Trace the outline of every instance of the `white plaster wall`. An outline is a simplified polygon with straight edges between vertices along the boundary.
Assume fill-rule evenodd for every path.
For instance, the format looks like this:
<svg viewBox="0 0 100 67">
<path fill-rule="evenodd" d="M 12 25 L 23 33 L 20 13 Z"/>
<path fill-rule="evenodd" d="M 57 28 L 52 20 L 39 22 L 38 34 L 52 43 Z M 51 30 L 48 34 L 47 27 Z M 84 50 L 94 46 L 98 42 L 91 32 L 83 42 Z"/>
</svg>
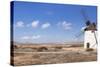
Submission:
<svg viewBox="0 0 100 67">
<path fill-rule="evenodd" d="M 87 48 L 87 45 L 88 41 L 90 44 L 90 48 L 97 48 L 97 46 L 94 34 L 95 33 L 91 32 L 91 29 L 90 31 L 85 31 L 84 40 L 84 48 Z M 95 31 L 96 37 L 97 39 L 97 31 Z"/>
</svg>

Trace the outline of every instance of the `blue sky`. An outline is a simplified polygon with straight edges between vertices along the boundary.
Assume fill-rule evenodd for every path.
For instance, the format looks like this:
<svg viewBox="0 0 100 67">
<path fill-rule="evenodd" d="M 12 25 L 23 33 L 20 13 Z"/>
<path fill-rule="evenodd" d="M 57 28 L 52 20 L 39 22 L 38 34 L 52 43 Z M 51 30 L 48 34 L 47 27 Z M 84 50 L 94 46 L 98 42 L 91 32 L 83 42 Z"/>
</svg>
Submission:
<svg viewBox="0 0 100 67">
<path fill-rule="evenodd" d="M 81 31 L 81 28 L 85 26 L 85 22 L 83 17 L 81 13 L 81 12 L 83 8 L 86 13 L 87 15 L 88 13 L 89 18 L 91 21 L 92 22 L 96 22 L 96 16 L 97 16 L 96 14 L 97 10 L 96 6 L 89 6 L 75 5 L 59 4 L 40 3 L 32 2 L 27 2 L 15 1 L 14 4 L 13 9 L 14 7 L 14 13 L 13 15 L 14 19 L 13 23 L 14 27 L 14 41 L 18 42 L 22 42 L 37 43 L 47 43 L 64 42 L 74 41 L 76 40 L 75 37 L 77 34 L 77 33 Z M 79 40 L 79 41 L 83 41 L 83 37 L 82 36 Z"/>
</svg>

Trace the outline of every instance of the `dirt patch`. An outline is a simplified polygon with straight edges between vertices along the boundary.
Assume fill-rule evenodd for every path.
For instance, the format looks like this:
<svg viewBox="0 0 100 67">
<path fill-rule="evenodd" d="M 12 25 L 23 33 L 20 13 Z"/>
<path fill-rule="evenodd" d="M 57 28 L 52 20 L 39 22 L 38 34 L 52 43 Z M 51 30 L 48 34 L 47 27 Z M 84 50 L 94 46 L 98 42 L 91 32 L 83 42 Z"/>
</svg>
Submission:
<svg viewBox="0 0 100 67">
<path fill-rule="evenodd" d="M 73 47 L 69 47 L 55 46 L 50 47 L 49 45 L 49 47 L 45 46 L 44 48 L 44 46 L 40 47 L 41 46 L 37 47 L 33 46 L 32 48 L 32 45 L 30 49 L 30 47 L 25 47 L 24 45 L 24 48 L 18 47 L 15 49 L 14 50 L 14 57 L 12 57 L 14 61 L 15 62 L 12 62 L 14 66 L 30 65 L 43 64 L 51 64 L 60 63 L 64 63 L 79 62 L 96 61 L 97 59 L 97 51 L 95 50 L 91 51 L 87 51 L 82 47 L 75 47 L 77 46 Z"/>
</svg>

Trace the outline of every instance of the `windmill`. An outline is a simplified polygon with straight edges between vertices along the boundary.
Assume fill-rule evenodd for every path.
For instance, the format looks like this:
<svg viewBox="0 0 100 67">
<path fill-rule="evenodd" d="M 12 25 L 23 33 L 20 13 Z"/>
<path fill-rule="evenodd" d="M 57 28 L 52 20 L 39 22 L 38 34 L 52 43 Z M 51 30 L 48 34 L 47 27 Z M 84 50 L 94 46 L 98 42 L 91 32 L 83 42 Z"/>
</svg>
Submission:
<svg viewBox="0 0 100 67">
<path fill-rule="evenodd" d="M 85 25 L 87 26 L 83 27 L 84 35 L 84 48 L 94 48 L 92 49 L 97 48 L 98 41 L 97 40 L 97 23 L 93 22 L 90 21 L 88 15 L 84 12 L 86 11 L 81 10 L 83 11 L 81 12 L 85 22 Z"/>
</svg>

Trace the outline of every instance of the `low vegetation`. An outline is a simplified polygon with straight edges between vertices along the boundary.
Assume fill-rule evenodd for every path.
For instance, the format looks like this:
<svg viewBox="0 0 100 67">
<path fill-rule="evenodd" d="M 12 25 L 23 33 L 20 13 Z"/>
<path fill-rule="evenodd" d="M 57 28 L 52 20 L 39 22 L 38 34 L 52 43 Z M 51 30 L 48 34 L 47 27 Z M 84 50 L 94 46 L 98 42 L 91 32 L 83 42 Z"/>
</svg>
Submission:
<svg viewBox="0 0 100 67">
<path fill-rule="evenodd" d="M 11 64 L 15 66 L 25 65 L 36 64 L 49 64 L 62 63 L 77 62 L 93 61 L 96 61 L 97 59 L 97 54 L 96 50 L 88 49 L 86 50 L 82 47 L 84 46 L 78 45 L 14 45 L 14 52 L 13 50 L 14 54 L 13 52 L 14 55 L 11 56 L 11 59 L 14 61 L 11 61 Z"/>
</svg>

